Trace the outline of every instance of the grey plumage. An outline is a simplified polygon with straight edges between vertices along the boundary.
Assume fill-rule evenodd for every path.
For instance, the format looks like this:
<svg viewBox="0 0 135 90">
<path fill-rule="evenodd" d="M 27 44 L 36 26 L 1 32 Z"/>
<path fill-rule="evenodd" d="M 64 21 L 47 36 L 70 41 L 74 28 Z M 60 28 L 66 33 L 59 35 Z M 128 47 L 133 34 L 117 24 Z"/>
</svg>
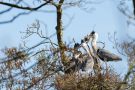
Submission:
<svg viewBox="0 0 135 90">
<path fill-rule="evenodd" d="M 65 69 L 65 72 L 66 74 L 71 73 L 77 72 L 80 68 L 81 66 L 80 58 L 79 58 L 81 54 L 81 52 L 77 50 L 80 48 L 80 44 L 79 43 L 75 43 L 74 47 L 74 51 L 72 59 L 69 61 L 69 67 L 68 65 Z"/>
<path fill-rule="evenodd" d="M 74 50 L 76 51 L 74 51 L 72 59 L 70 61 L 70 65 L 65 69 L 65 73 L 75 73 L 73 72 L 81 71 L 83 73 L 87 73 L 87 74 L 91 72 L 93 69 L 94 64 L 94 60 L 93 60 L 92 56 L 91 56 L 87 46 L 87 42 L 82 40 L 81 42 L 81 46 L 80 44 L 75 44 L 74 46 Z M 84 51 L 85 49 L 86 54 L 82 54 L 80 50 L 79 52 L 78 49 L 81 47 L 83 47 Z"/>
<path fill-rule="evenodd" d="M 102 49 L 96 46 L 96 42 L 98 38 L 98 34 L 94 31 L 92 31 L 90 35 L 91 38 L 92 36 L 92 46 L 94 50 L 95 51 L 96 51 L 97 56 L 103 61 L 118 61 L 123 59 L 117 55 L 110 52 L 108 50 Z"/>
<path fill-rule="evenodd" d="M 90 52 L 88 48 L 87 41 L 85 38 L 85 40 L 81 40 L 81 44 L 86 53 L 85 57 L 83 61 L 81 69 L 83 69 L 81 70 L 87 73 L 89 73 L 93 70 L 94 62 L 92 55 L 91 56 Z"/>
<path fill-rule="evenodd" d="M 123 59 L 117 55 L 112 53 L 107 50 L 103 49 L 98 49 L 97 52 L 98 57 L 102 60 L 105 61 L 119 61 Z"/>
<path fill-rule="evenodd" d="M 89 71 L 92 71 L 93 69 L 94 63 L 93 58 L 91 58 L 88 56 L 87 56 L 82 63 L 81 68 L 81 70 L 87 72 L 88 71 L 88 73 L 91 73 Z"/>
</svg>

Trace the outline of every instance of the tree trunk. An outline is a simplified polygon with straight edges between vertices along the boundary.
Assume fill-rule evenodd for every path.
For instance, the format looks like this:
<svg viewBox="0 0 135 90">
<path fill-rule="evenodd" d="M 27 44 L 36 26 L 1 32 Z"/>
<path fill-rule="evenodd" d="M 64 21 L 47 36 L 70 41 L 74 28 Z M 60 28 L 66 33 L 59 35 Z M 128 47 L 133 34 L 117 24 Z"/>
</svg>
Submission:
<svg viewBox="0 0 135 90">
<path fill-rule="evenodd" d="M 63 42 L 63 33 L 62 20 L 62 7 L 61 7 L 63 3 L 62 1 L 63 1 L 65 0 L 61 0 L 61 2 L 60 1 L 57 7 L 56 6 L 57 14 L 57 24 L 56 28 L 57 36 L 58 43 L 60 50 L 61 60 L 64 66 L 66 66 L 67 60 L 65 53 L 65 49 L 66 47 Z"/>
</svg>

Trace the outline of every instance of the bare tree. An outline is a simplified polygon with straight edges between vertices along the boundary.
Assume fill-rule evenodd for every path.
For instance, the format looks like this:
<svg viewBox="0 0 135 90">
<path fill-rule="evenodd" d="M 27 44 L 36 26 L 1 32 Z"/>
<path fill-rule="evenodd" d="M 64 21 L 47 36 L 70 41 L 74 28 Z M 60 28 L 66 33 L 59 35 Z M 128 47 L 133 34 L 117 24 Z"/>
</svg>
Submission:
<svg viewBox="0 0 135 90">
<path fill-rule="evenodd" d="M 33 12 L 43 11 L 44 12 L 43 8 L 48 5 L 54 7 L 55 7 L 56 11 L 55 12 L 57 16 L 56 19 L 57 24 L 56 27 L 57 43 L 54 43 L 51 39 L 51 37 L 55 35 L 55 33 L 50 36 L 46 37 L 40 29 L 41 27 L 40 21 L 37 20 L 36 22 L 26 28 L 28 29 L 22 33 L 25 33 L 24 38 L 28 38 L 33 35 L 36 35 L 44 40 L 31 47 L 27 47 L 24 42 L 24 46 L 15 47 L 11 48 L 6 48 L 2 50 L 5 56 L 5 58 L 1 59 L 0 64 L 0 88 L 2 89 L 4 88 L 12 90 L 16 89 L 19 90 L 35 89 L 39 90 L 40 89 L 42 90 L 51 88 L 55 88 L 59 90 L 72 89 L 78 90 L 85 89 L 94 89 L 96 90 L 98 88 L 99 90 L 103 89 L 107 90 L 116 89 L 121 89 L 124 81 L 126 83 L 128 78 L 131 74 L 130 70 L 134 68 L 131 68 L 125 77 L 126 78 L 122 81 L 118 74 L 114 72 L 107 68 L 104 70 L 102 69 L 103 74 L 102 72 L 101 76 L 98 76 L 82 77 L 81 78 L 73 74 L 69 75 L 61 75 L 59 71 L 63 71 L 63 68 L 67 67 L 69 65 L 68 63 L 74 51 L 74 48 L 70 47 L 64 43 L 63 38 L 63 27 L 62 20 L 63 10 L 70 7 L 75 6 L 81 7 L 85 4 L 89 4 L 94 2 L 87 0 L 36 0 L 26 1 L 22 0 L 2 0 L 0 3 L 1 6 L 5 6 L 8 8 L 7 9 L 0 11 L 1 15 L 13 10 L 14 8 L 19 9 L 24 11 L 25 12 L 18 13 L 16 16 L 9 20 L 5 21 L 1 21 L 0 24 L 10 23 L 12 22 L 20 16 L 22 15 L 26 15 Z M 35 50 L 35 48 L 40 47 L 42 47 L 43 44 L 47 47 L 45 48 L 40 48 L 40 50 Z"/>
<path fill-rule="evenodd" d="M 1 6 L 5 6 L 7 8 L 1 8 L 4 9 L 0 11 L 1 16 L 2 15 L 9 12 L 9 11 L 13 11 L 14 9 L 15 8 L 19 10 L 23 10 L 23 12 L 19 13 L 15 16 L 13 17 L 9 20 L 1 21 L 0 24 L 4 24 L 13 22 L 15 20 L 22 15 L 26 15 L 31 13 L 34 12 L 44 12 L 43 8 L 48 5 L 49 6 L 53 7 L 57 10 L 55 11 L 57 16 L 56 21 L 57 23 L 56 28 L 57 42 L 58 44 L 52 42 L 50 38 L 55 35 L 53 33 L 53 35 L 49 37 L 45 37 L 40 29 L 40 25 L 38 21 L 34 23 L 29 27 L 27 29 L 25 33 L 25 38 L 27 38 L 32 35 L 35 34 L 44 40 L 33 46 L 28 48 L 20 46 L 19 48 L 15 47 L 11 48 L 7 48 L 3 49 L 3 53 L 4 53 L 6 57 L 2 59 L 0 63 L 1 63 L 0 67 L 1 67 L 0 71 L 1 79 L 0 77 L 1 84 L 1 88 L 6 87 L 4 88 L 11 89 L 28 89 L 36 87 L 34 88 L 44 89 L 52 85 L 48 85 L 45 83 L 48 83 L 48 79 L 58 72 L 60 68 L 60 62 L 62 62 L 62 64 L 65 68 L 67 65 L 68 59 L 69 57 L 64 53 L 70 49 L 64 44 L 63 37 L 63 26 L 62 21 L 63 9 L 65 9 L 73 6 L 77 6 L 81 7 L 82 2 L 83 3 L 89 3 L 85 0 L 37 0 L 26 1 L 22 0 L 1 0 L 0 3 Z M 40 50 L 33 53 L 33 51 L 32 50 L 44 44 L 45 45 L 50 45 L 50 47 L 45 49 L 40 49 Z M 36 62 L 30 65 L 29 64 L 32 59 Z"/>
</svg>

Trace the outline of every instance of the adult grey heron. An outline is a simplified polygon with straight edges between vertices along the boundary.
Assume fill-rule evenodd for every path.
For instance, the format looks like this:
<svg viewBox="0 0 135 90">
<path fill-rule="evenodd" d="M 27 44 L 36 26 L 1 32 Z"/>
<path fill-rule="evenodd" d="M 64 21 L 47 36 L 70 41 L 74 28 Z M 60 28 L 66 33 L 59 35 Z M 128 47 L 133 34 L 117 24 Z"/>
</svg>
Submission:
<svg viewBox="0 0 135 90">
<path fill-rule="evenodd" d="M 97 33 L 94 31 L 92 31 L 90 35 L 91 38 L 92 36 L 92 41 L 91 42 L 94 53 L 96 53 L 99 58 L 103 61 L 118 61 L 123 59 L 117 55 L 112 53 L 107 50 L 97 47 L 97 45 L 98 33 Z"/>
<path fill-rule="evenodd" d="M 82 59 L 84 59 L 82 65 L 81 64 L 82 73 L 86 73 L 89 74 L 93 71 L 94 61 L 92 56 L 88 48 L 87 42 L 83 40 L 81 40 L 81 45 L 86 52 L 86 56 Z"/>
<path fill-rule="evenodd" d="M 87 51 L 88 54 L 89 52 L 89 56 L 93 59 L 94 65 L 93 66 L 93 70 L 95 74 L 100 74 L 101 72 L 101 67 L 100 62 L 98 57 L 97 59 L 97 56 L 88 44 L 91 40 L 91 39 L 90 35 L 89 35 L 85 36 L 85 37 L 82 41 L 82 42 L 86 42 L 81 45 L 84 47 L 85 51 Z"/>
</svg>

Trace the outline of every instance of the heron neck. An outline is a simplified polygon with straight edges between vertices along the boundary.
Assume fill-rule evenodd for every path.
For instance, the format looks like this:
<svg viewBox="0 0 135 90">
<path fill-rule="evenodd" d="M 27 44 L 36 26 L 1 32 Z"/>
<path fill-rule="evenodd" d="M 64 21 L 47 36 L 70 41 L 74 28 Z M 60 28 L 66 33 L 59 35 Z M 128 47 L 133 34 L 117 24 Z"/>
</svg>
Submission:
<svg viewBox="0 0 135 90">
<path fill-rule="evenodd" d="M 95 53 L 97 50 L 97 43 L 96 45 L 97 41 L 95 38 L 94 41 L 93 39 L 91 45 L 92 43 L 92 47 Z"/>
<path fill-rule="evenodd" d="M 91 58 L 90 52 L 87 45 L 84 45 L 83 47 L 86 52 L 87 54 L 88 52 L 88 54 Z"/>
</svg>

